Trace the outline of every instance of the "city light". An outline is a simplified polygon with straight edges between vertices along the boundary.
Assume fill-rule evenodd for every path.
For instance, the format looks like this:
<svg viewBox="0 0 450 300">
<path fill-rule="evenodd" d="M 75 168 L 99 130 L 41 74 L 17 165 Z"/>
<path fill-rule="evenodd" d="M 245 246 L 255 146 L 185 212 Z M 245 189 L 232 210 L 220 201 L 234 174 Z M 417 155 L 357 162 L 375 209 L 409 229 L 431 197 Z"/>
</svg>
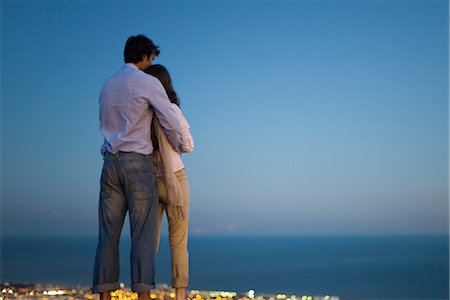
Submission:
<svg viewBox="0 0 450 300">
<path fill-rule="evenodd" d="M 92 293 L 90 286 L 84 287 L 71 288 L 55 287 L 54 286 L 44 287 L 40 284 L 32 285 L 25 285 L 21 284 L 15 285 L 5 282 L 0 285 L 1 292 L 0 295 L 0 300 L 25 299 L 37 299 L 44 300 L 57 299 L 80 300 L 91 300 L 98 299 L 97 295 Z M 291 295 L 288 298 L 285 293 L 273 294 L 263 294 L 257 295 L 255 290 L 251 289 L 246 292 L 222 291 L 207 291 L 193 290 L 187 291 L 187 299 L 190 300 L 339 300 L 338 296 L 309 296 L 305 295 L 301 296 Z M 160 284 L 151 292 L 150 297 L 153 300 L 174 300 L 176 296 L 175 290 L 166 284 Z M 124 284 L 119 285 L 124 287 L 111 292 L 111 296 L 112 300 L 138 300 L 138 294 L 131 291 L 131 288 L 126 288 Z"/>
<path fill-rule="evenodd" d="M 66 294 L 66 292 L 62 290 L 56 290 L 58 291 L 52 290 L 48 291 L 44 291 L 43 294 L 46 295 L 51 296 L 62 295 Z"/>
</svg>

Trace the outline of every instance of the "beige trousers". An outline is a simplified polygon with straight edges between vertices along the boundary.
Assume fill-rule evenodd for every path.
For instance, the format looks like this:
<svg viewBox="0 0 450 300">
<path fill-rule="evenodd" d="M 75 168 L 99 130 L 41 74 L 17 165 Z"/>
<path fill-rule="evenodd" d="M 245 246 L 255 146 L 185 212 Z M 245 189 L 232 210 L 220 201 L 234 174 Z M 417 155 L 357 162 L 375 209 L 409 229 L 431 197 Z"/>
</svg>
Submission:
<svg viewBox="0 0 450 300">
<path fill-rule="evenodd" d="M 189 212 L 189 191 L 188 180 L 186 174 L 185 169 L 175 172 L 176 176 L 182 188 L 183 194 L 184 206 L 186 209 L 187 216 L 185 219 L 177 220 L 169 217 L 166 210 L 167 206 L 167 192 L 161 179 L 157 178 L 157 183 L 159 195 L 158 220 L 157 225 L 156 252 L 157 254 L 159 248 L 161 229 L 161 225 L 164 211 L 168 220 L 169 236 L 169 240 L 171 255 L 172 277 L 172 286 L 175 288 L 184 288 L 188 287 L 189 280 L 188 267 L 188 234 Z"/>
</svg>

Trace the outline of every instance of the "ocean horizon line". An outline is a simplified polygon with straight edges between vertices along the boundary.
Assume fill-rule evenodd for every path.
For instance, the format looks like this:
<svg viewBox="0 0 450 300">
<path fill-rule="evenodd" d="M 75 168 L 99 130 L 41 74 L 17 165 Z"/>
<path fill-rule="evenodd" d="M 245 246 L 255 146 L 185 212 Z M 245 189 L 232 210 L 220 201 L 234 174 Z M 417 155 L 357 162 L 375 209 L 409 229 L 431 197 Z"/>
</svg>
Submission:
<svg viewBox="0 0 450 300">
<path fill-rule="evenodd" d="M 450 233 L 434 233 L 430 234 L 418 233 L 391 233 L 387 234 L 383 233 L 378 234 L 370 233 L 342 233 L 310 234 L 298 233 L 300 234 L 292 233 L 269 234 L 259 233 L 190 233 L 189 236 L 194 238 L 201 237 L 241 237 L 245 238 L 246 237 L 250 238 L 255 237 L 269 238 L 286 237 L 363 237 L 446 237 L 450 237 Z M 11 233 L 4 234 L 0 234 L 0 239 L 5 238 L 69 238 L 67 237 L 76 238 L 97 238 L 98 234 L 31 234 L 27 233 L 21 234 L 9 234 Z M 127 233 L 122 233 L 120 238 L 128 238 L 132 236 Z M 168 233 L 163 232 L 160 237 L 168 237 Z"/>
</svg>

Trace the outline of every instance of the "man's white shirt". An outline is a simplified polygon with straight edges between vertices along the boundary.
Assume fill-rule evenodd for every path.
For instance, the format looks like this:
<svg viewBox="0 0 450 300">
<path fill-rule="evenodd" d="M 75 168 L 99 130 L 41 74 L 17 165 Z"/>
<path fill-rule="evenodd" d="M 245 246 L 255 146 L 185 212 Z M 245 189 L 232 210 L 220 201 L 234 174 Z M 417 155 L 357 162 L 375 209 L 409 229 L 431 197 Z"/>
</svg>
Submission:
<svg viewBox="0 0 450 300">
<path fill-rule="evenodd" d="M 101 149 L 102 153 L 109 152 L 115 154 L 120 151 L 123 152 L 131 152 L 143 154 L 151 154 L 153 150 L 151 139 L 151 123 L 155 112 L 169 142 L 176 151 L 182 151 L 180 122 L 175 110 L 167 96 L 166 92 L 162 85 L 158 79 L 138 69 L 134 64 L 128 63 L 118 72 L 109 78 L 104 84 L 99 97 L 100 107 L 100 130 L 104 137 L 105 141 Z"/>
</svg>

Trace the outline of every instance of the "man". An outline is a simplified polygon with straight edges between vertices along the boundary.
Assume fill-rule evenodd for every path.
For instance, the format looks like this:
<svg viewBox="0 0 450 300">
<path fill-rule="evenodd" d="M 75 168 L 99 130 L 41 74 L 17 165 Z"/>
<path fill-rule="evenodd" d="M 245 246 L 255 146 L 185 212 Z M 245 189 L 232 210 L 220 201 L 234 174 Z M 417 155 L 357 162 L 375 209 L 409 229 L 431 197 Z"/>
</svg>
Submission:
<svg viewBox="0 0 450 300">
<path fill-rule="evenodd" d="M 160 52 L 157 46 L 144 35 L 130 36 L 126 43 L 124 53 L 125 66 L 121 70 L 106 81 L 100 93 L 100 130 L 105 140 L 101 150 L 105 158 L 101 178 L 101 187 L 99 203 L 99 238 L 94 269 L 93 292 L 100 294 L 100 299 L 111 299 L 110 292 L 118 289 L 119 271 L 119 240 L 126 212 L 129 212 L 132 242 L 131 263 L 132 290 L 138 293 L 140 299 L 149 299 L 149 292 L 154 286 L 154 255 L 156 232 L 157 211 L 158 205 L 154 171 L 150 156 L 153 150 L 150 131 L 153 115 L 156 114 L 171 145 L 179 152 L 181 145 L 181 139 L 179 122 L 163 87 L 158 79 L 143 72 Z"/>
</svg>

